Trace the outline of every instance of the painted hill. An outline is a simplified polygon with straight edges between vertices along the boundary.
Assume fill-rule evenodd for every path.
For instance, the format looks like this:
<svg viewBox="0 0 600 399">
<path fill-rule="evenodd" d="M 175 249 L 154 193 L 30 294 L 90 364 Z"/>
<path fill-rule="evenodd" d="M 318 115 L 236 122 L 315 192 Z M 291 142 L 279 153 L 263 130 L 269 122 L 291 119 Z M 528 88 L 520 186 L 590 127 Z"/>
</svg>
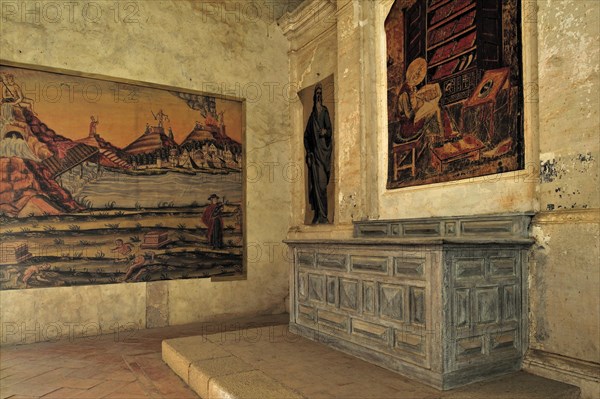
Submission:
<svg viewBox="0 0 600 399">
<path fill-rule="evenodd" d="M 207 124 L 208 125 L 196 125 L 195 127 L 182 142 L 181 146 L 184 147 L 188 144 L 192 144 L 195 142 L 206 142 L 206 141 L 215 143 L 220 148 L 228 147 L 236 152 L 241 152 L 241 143 L 238 142 L 229 137 L 226 133 L 225 126 L 219 126 Z"/>
<path fill-rule="evenodd" d="M 48 170 L 41 164 L 34 161 L 26 160 L 16 157 L 0 158 L 0 212 L 12 217 L 27 217 L 33 215 L 55 215 L 67 212 L 76 212 L 82 210 L 81 206 L 74 201 L 70 194 L 66 191 L 53 179 Z"/>
<path fill-rule="evenodd" d="M 172 139 L 167 136 L 164 132 L 164 128 L 158 126 L 149 127 L 148 131 L 138 138 L 124 149 L 125 152 L 132 155 L 152 153 L 165 147 L 178 147 L 177 143 Z"/>
<path fill-rule="evenodd" d="M 44 123 L 36 116 L 26 110 L 25 117 L 31 131 L 42 143 L 46 144 L 50 151 L 54 154 L 53 158 L 58 160 L 65 159 L 69 151 L 80 144 L 85 144 L 94 147 L 99 148 L 101 156 L 100 159 L 100 164 L 107 167 L 127 169 L 132 168 L 125 160 L 127 155 L 121 150 L 99 136 L 93 137 L 87 137 L 80 140 L 74 141 L 58 134 Z"/>
<path fill-rule="evenodd" d="M 27 125 L 28 125 L 32 133 L 36 136 L 38 140 L 45 144 L 52 153 L 59 158 L 64 158 L 68 150 L 76 146 L 78 144 L 65 137 L 58 134 L 44 123 L 35 115 L 27 110 L 24 110 Z"/>
<path fill-rule="evenodd" d="M 225 145 L 231 148 L 239 148 L 241 151 L 241 143 L 237 142 L 227 135 L 225 126 L 221 126 L 221 129 L 217 130 L 214 135 L 215 138 L 218 144 Z"/>
<path fill-rule="evenodd" d="M 188 135 L 182 142 L 182 146 L 186 144 L 186 143 L 201 142 L 215 139 L 214 134 L 204 126 L 196 126 Z"/>
<path fill-rule="evenodd" d="M 35 137 L 35 141 L 43 144 L 48 156 L 41 160 L 29 152 L 25 141 L 15 137 L 5 141 L 0 160 L 0 212 L 13 217 L 26 217 L 32 215 L 52 215 L 80 211 L 84 208 L 74 200 L 70 193 L 57 183 L 55 176 L 89 159 L 96 163 L 99 155 L 101 165 L 119 168 L 131 168 L 129 164 L 122 159 L 125 153 L 100 137 L 88 137 L 82 140 L 74 141 L 57 133 L 31 112 L 19 109 L 18 116 L 27 126 L 31 136 Z"/>
</svg>

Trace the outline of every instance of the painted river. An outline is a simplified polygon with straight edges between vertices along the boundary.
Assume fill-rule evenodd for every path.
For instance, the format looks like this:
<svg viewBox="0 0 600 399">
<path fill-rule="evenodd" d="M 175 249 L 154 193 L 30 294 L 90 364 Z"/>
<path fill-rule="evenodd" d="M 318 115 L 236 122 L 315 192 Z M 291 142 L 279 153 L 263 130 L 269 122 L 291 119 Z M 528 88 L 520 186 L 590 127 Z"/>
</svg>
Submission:
<svg viewBox="0 0 600 399">
<path fill-rule="evenodd" d="M 160 175 L 131 175 L 112 172 L 106 172 L 96 180 L 86 184 L 78 194 L 77 198 L 84 198 L 92 203 L 94 208 L 101 208 L 114 201 L 113 208 L 133 208 L 138 207 L 149 208 L 158 207 L 166 203 L 171 203 L 175 206 L 188 206 L 193 203 L 204 204 L 212 193 L 216 193 L 221 199 L 233 203 L 242 203 L 242 179 L 240 173 L 218 174 L 199 173 L 195 175 L 191 175 L 173 172 Z"/>
</svg>

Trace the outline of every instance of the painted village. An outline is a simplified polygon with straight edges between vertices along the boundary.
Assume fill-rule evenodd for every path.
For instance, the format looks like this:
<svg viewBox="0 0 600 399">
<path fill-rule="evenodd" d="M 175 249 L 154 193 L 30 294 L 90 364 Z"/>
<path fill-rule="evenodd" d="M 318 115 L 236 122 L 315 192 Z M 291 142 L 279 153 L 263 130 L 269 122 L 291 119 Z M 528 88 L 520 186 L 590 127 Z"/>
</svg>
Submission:
<svg viewBox="0 0 600 399">
<path fill-rule="evenodd" d="M 223 113 L 218 111 L 216 98 L 172 92 L 184 106 L 197 110 L 198 120 L 189 123 L 189 133 L 181 143 L 176 141 L 168 111 L 164 109 L 147 109 L 146 126 L 130 144 L 121 148 L 107 140 L 114 133 L 101 130 L 103 120 L 97 115 L 76 115 L 89 121 L 89 128 L 76 139 L 65 137 L 44 121 L 44 116 L 36 112 L 35 102 L 24 95 L 13 74 L 4 72 L 2 76 L 2 101 L 0 123 L 0 269 L 0 289 L 80 285 L 239 275 L 243 273 L 242 158 L 242 144 L 228 136 Z"/>
</svg>

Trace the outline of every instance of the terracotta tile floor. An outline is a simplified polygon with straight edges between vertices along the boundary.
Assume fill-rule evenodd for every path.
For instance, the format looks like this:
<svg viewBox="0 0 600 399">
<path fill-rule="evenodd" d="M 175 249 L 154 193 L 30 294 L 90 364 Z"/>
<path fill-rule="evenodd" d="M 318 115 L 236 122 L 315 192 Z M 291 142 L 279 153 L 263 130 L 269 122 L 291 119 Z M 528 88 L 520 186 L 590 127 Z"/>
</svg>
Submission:
<svg viewBox="0 0 600 399">
<path fill-rule="evenodd" d="M 237 320 L 221 323 L 199 324 L 142 330 L 123 336 L 107 335 L 93 338 L 5 347 L 0 348 L 0 399 L 39 398 L 67 399 L 72 398 L 109 398 L 113 399 L 164 398 L 182 399 L 199 397 L 161 360 L 161 343 L 163 339 L 219 333 L 216 337 L 222 339 L 240 357 L 279 380 L 313 398 L 364 398 L 481 399 L 577 398 L 577 388 L 521 372 L 483 383 L 473 384 L 453 391 L 441 392 L 350 356 L 286 333 L 287 314 Z M 222 334 L 227 330 L 237 330 L 270 325 L 275 327 L 267 329 L 274 334 L 257 340 L 248 330 Z"/>
<path fill-rule="evenodd" d="M 41 343 L 3 347 L 0 350 L 0 399 L 49 398 L 64 399 L 70 398 L 85 399 L 107 398 L 114 399 L 161 398 L 183 399 L 190 398 L 199 398 L 170 369 L 161 359 L 161 343 L 163 339 L 203 334 L 225 329 L 234 330 L 242 328 L 287 323 L 288 315 L 280 315 L 238 320 L 220 323 L 204 323 L 136 331 L 125 335 L 107 335 L 82 339 L 66 340 L 50 343 Z"/>
</svg>

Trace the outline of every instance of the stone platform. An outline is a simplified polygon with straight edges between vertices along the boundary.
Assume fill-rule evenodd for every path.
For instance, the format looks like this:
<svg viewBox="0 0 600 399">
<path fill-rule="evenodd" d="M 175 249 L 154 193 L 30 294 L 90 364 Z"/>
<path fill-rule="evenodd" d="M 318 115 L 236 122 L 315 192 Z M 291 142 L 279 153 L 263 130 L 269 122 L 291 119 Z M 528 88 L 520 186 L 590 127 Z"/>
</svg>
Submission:
<svg viewBox="0 0 600 399">
<path fill-rule="evenodd" d="M 203 335 L 165 340 L 162 344 L 162 359 L 203 399 L 228 398 L 262 398 L 345 398 L 478 399 L 482 398 L 529 399 L 559 399 L 579 398 L 579 388 L 521 372 L 517 372 L 484 382 L 476 383 L 449 391 L 440 391 L 333 349 L 290 333 L 286 324 L 266 327 L 219 332 L 209 331 Z"/>
</svg>

